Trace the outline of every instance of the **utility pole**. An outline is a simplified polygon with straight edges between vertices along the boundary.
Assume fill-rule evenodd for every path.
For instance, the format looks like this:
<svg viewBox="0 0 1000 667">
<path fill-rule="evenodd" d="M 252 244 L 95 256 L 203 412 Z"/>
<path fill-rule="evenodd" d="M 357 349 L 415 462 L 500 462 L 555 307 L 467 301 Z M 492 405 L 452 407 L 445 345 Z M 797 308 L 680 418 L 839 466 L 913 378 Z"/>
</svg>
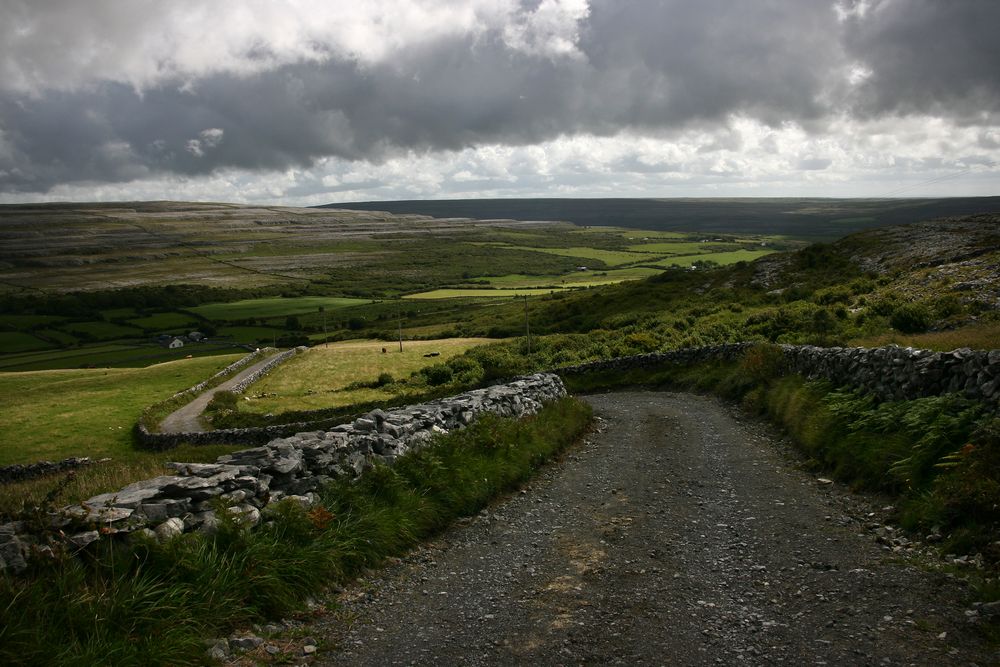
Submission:
<svg viewBox="0 0 1000 667">
<path fill-rule="evenodd" d="M 327 347 L 328 341 L 326 319 L 325 306 L 319 306 L 319 310 L 322 314 L 323 323 L 324 347 Z"/>
<path fill-rule="evenodd" d="M 401 315 L 401 310 L 397 305 L 397 317 L 398 329 L 399 351 L 403 353 L 402 332 L 401 326 L 402 322 Z"/>
<path fill-rule="evenodd" d="M 527 354 L 530 355 L 531 353 L 531 340 L 529 318 L 528 301 L 528 297 L 526 294 L 524 297 L 525 313 L 525 325 L 527 344 Z"/>
</svg>

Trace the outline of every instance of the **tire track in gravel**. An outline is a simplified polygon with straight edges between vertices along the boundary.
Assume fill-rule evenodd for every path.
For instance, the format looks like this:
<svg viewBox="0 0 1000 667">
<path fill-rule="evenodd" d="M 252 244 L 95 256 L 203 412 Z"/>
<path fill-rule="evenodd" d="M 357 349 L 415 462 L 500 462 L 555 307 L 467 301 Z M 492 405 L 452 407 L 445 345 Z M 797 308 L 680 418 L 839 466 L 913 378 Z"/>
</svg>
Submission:
<svg viewBox="0 0 1000 667">
<path fill-rule="evenodd" d="M 731 408 L 713 398 L 661 392 L 622 392 L 586 397 L 601 421 L 589 438 L 533 481 L 529 489 L 501 502 L 341 594 L 338 610 L 297 631 L 319 637 L 323 647 L 311 664 L 402 665 L 620 664 L 625 665 L 999 665 L 1000 657 L 984 648 L 966 614 L 961 581 L 903 564 L 891 550 L 875 542 L 865 524 L 872 522 L 865 501 L 796 469 L 764 424 L 741 421 Z"/>
</svg>

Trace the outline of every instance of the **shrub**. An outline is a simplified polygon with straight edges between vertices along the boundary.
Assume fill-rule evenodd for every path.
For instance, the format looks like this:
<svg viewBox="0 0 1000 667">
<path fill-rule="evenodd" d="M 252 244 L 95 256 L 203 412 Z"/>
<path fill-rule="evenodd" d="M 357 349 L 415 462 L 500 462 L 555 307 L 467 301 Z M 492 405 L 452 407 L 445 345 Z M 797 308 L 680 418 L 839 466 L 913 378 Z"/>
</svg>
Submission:
<svg viewBox="0 0 1000 667">
<path fill-rule="evenodd" d="M 238 403 L 238 395 L 231 391 L 223 390 L 215 393 L 215 394 L 206 407 L 206 411 L 211 412 L 218 412 L 233 411 L 237 409 Z"/>
<path fill-rule="evenodd" d="M 919 333 L 926 332 L 930 326 L 932 319 L 931 313 L 927 307 L 918 303 L 904 304 L 895 309 L 890 317 L 890 325 L 894 328 L 903 333 Z"/>
<path fill-rule="evenodd" d="M 452 368 L 445 364 L 435 364 L 421 369 L 420 373 L 425 379 L 428 384 L 434 386 L 445 384 L 451 381 L 453 377 L 453 373 Z"/>
</svg>

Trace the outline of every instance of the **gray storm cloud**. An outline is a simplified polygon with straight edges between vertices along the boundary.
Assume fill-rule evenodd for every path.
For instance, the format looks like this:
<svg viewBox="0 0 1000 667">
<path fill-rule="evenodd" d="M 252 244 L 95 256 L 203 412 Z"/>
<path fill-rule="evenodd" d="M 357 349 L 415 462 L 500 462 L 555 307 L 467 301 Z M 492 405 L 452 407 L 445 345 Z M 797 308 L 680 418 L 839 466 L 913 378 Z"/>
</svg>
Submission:
<svg viewBox="0 0 1000 667">
<path fill-rule="evenodd" d="M 809 130 L 836 119 L 929 114 L 955 123 L 990 126 L 1000 109 L 1000 50 L 990 30 L 1000 23 L 1000 1 L 890 0 L 849 5 L 824 2 L 689 0 L 620 2 L 599 0 L 569 16 L 550 1 L 526 3 L 512 19 L 403 42 L 377 57 L 312 45 L 305 51 L 258 42 L 253 50 L 239 49 L 227 66 L 147 64 L 129 50 L 140 80 L 77 74 L 45 79 L 57 67 L 21 41 L 4 40 L 0 69 L 11 85 L 0 85 L 0 192 L 42 192 L 63 183 L 128 181 L 162 173 L 198 175 L 224 168 L 264 170 L 308 165 L 325 156 L 377 162 L 406 151 L 456 150 L 486 144 L 526 145 L 575 134 L 611 136 L 624 131 L 661 136 L 693 127 L 718 128 L 735 113 L 772 125 L 794 122 Z M 59 23 L 67 31 L 65 61 L 72 61 L 76 49 L 100 52 L 101 44 L 128 43 L 114 31 L 129 31 L 130 23 L 119 15 L 117 20 Z M 518 23 L 524 13 L 550 12 L 533 32 Z M 32 5 L 9 2 L 5 10 L 28 21 Z M 60 35 L 47 34 L 46 45 L 58 44 Z M 98 64 L 113 61 L 113 53 L 105 53 Z"/>
</svg>

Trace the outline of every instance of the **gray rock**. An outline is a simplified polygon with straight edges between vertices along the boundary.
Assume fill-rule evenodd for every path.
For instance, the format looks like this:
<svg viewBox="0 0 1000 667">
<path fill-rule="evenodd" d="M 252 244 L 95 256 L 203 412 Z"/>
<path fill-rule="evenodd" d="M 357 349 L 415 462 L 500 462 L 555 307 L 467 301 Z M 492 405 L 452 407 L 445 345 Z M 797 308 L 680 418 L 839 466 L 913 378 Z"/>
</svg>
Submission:
<svg viewBox="0 0 1000 667">
<path fill-rule="evenodd" d="M 117 492 L 101 494 L 84 501 L 84 505 L 95 508 L 115 506 L 134 509 L 142 503 L 158 497 L 162 494 L 162 488 L 174 480 L 183 478 L 171 476 L 161 476 L 154 478 L 134 483 L 127 486 Z"/>
<path fill-rule="evenodd" d="M 184 522 L 180 519 L 175 517 L 167 520 L 155 528 L 156 537 L 161 541 L 167 541 L 183 534 L 185 527 Z"/>
<path fill-rule="evenodd" d="M 251 635 L 244 637 L 231 637 L 229 640 L 229 644 L 232 649 L 243 650 L 251 650 L 261 646 L 264 642 L 263 638 Z"/>
<path fill-rule="evenodd" d="M 152 523 L 161 523 L 169 518 L 183 516 L 190 508 L 190 502 L 186 499 L 163 499 L 153 503 L 144 503 L 138 506 L 136 512 L 144 516 Z"/>
<path fill-rule="evenodd" d="M 6 524 L 0 527 L 0 571 L 9 569 L 17 574 L 27 568 L 27 563 L 24 557 L 25 545 L 15 533 L 15 528 L 14 524 Z"/>
<path fill-rule="evenodd" d="M 73 535 L 67 538 L 68 542 L 78 549 L 81 549 L 94 542 L 98 541 L 100 538 L 100 533 L 95 530 L 91 530 Z"/>
<path fill-rule="evenodd" d="M 261 515 L 260 510 L 249 504 L 242 504 L 227 508 L 227 510 L 241 525 L 254 527 L 260 523 Z"/>
</svg>

